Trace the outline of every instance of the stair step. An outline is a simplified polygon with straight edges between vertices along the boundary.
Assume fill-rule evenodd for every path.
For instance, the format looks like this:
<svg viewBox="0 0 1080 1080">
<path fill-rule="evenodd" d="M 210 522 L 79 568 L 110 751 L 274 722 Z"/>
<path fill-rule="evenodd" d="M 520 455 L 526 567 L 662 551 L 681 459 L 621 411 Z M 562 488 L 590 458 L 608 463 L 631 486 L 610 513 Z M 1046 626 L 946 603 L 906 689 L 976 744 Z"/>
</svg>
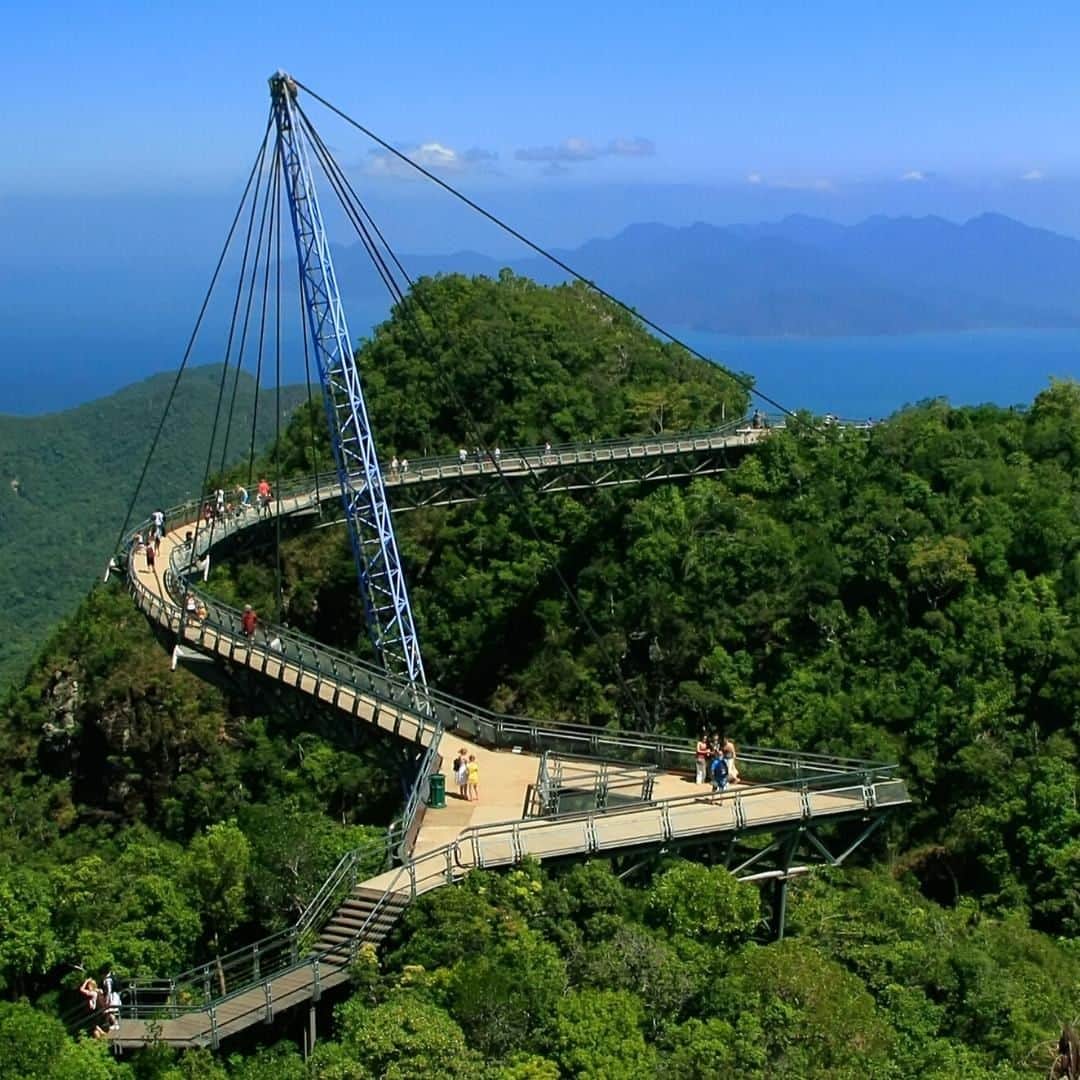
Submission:
<svg viewBox="0 0 1080 1080">
<path fill-rule="evenodd" d="M 353 912 L 346 912 L 339 910 L 328 921 L 327 925 L 333 924 L 354 925 L 358 927 L 368 923 L 387 922 L 396 922 L 401 913 L 382 911 L 362 914 Z"/>
<path fill-rule="evenodd" d="M 365 940 L 381 940 L 387 936 L 391 929 L 391 925 L 372 926 L 361 934 L 359 931 L 349 928 L 328 927 L 321 933 L 319 940 L 324 941 L 336 941 L 351 940 L 358 938 Z"/>
<path fill-rule="evenodd" d="M 349 895 L 353 898 L 371 901 L 378 904 L 386 895 L 386 903 L 405 907 L 409 901 L 408 895 L 401 893 L 393 893 L 388 896 L 383 892 L 370 889 L 357 885 Z"/>
</svg>

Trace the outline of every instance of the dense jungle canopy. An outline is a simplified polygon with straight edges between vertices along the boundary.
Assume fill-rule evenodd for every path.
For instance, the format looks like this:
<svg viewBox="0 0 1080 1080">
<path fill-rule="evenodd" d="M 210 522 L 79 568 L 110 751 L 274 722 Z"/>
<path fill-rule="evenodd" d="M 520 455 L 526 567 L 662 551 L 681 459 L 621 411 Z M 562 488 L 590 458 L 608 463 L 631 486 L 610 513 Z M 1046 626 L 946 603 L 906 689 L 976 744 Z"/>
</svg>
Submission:
<svg viewBox="0 0 1080 1080">
<path fill-rule="evenodd" d="M 305 1064 L 292 1042 L 183 1056 L 157 1049 L 117 1063 L 97 1044 L 71 1039 L 51 1016 L 79 980 L 72 965 L 162 975 L 291 920 L 342 853 L 383 829 L 398 807 L 393 750 L 379 736 L 351 745 L 309 704 L 237 675 L 168 670 L 168 655 L 119 586 L 98 588 L 58 630 L 0 711 L 0 1076 L 423 1078 L 454 1069 L 489 1078 L 713 1076 L 1012 1078 L 1045 1075 L 1061 1024 L 1080 1014 L 1080 814 L 1076 802 L 1080 731 L 1080 386 L 1062 382 L 1024 408 L 914 406 L 868 432 L 792 423 L 721 477 L 580 495 L 498 494 L 477 505 L 397 516 L 430 677 L 441 688 L 508 712 L 685 734 L 720 726 L 738 740 L 900 760 L 916 800 L 849 869 L 817 873 L 793 885 L 788 939 L 767 944 L 757 890 L 698 860 L 660 856 L 623 881 L 604 862 L 478 875 L 414 904 L 382 955 L 364 954 L 330 1037 Z M 629 317 L 578 287 L 544 289 L 506 273 L 499 279 L 425 278 L 419 322 L 400 311 L 359 349 L 382 455 L 418 457 L 480 442 L 504 445 L 707 427 L 746 409 L 746 392 L 723 372 L 653 340 Z M 348 541 L 340 528 L 293 536 L 282 551 L 282 617 L 332 644 L 367 650 Z M 273 551 L 254 549 L 214 571 L 214 590 L 272 613 L 279 601 Z M 267 464 L 297 473 L 326 461 L 319 403 L 299 410 Z M 595 636 L 560 587 L 570 582 Z"/>
</svg>

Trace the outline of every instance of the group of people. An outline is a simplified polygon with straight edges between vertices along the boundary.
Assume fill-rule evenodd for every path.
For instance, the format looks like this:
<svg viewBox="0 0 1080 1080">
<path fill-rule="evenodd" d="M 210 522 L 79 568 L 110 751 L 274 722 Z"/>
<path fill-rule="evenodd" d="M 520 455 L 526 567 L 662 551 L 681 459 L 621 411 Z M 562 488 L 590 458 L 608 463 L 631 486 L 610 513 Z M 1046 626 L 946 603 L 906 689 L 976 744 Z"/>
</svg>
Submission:
<svg viewBox="0 0 1080 1080">
<path fill-rule="evenodd" d="M 708 734 L 702 730 L 697 741 L 695 751 L 695 779 L 698 784 L 710 783 L 713 793 L 726 791 L 728 786 L 739 781 L 739 773 L 736 761 L 737 752 L 734 742 L 726 736 L 722 737 L 717 733 Z"/>
<path fill-rule="evenodd" d="M 192 591 L 188 591 L 185 597 L 185 616 L 186 620 L 189 625 L 198 625 L 205 621 L 208 616 L 208 610 L 205 602 Z"/>
<path fill-rule="evenodd" d="M 86 1001 L 92 1024 L 92 1033 L 94 1038 L 104 1038 L 109 1032 L 118 1030 L 120 1026 L 120 1017 L 121 997 L 111 968 L 103 972 L 101 985 L 92 977 L 87 977 L 79 987 L 79 991 Z"/>
<path fill-rule="evenodd" d="M 465 748 L 460 748 L 452 764 L 453 774 L 459 790 L 459 796 L 466 801 L 479 801 L 479 768 L 475 754 L 468 754 Z"/>
<path fill-rule="evenodd" d="M 245 485 L 237 483 L 232 498 L 228 497 L 224 489 L 220 487 L 215 490 L 212 497 L 203 503 L 202 516 L 207 528 L 216 522 L 242 518 L 252 509 L 250 495 Z M 268 517 L 272 515 L 274 498 L 272 488 L 268 480 L 264 476 L 258 483 L 256 495 L 256 507 L 260 517 Z"/>
<path fill-rule="evenodd" d="M 137 533 L 134 538 L 134 548 L 136 556 L 141 553 L 145 558 L 144 570 L 153 574 L 165 531 L 165 513 L 158 508 L 151 516 L 149 530 L 145 538 L 141 533 Z"/>
<path fill-rule="evenodd" d="M 463 465 L 467 463 L 469 455 L 465 447 L 460 447 L 458 453 L 459 464 Z M 478 446 L 474 448 L 474 455 L 477 462 L 483 462 L 485 454 L 481 447 Z M 497 464 L 501 459 L 501 447 L 495 446 L 491 452 L 494 460 Z"/>
</svg>

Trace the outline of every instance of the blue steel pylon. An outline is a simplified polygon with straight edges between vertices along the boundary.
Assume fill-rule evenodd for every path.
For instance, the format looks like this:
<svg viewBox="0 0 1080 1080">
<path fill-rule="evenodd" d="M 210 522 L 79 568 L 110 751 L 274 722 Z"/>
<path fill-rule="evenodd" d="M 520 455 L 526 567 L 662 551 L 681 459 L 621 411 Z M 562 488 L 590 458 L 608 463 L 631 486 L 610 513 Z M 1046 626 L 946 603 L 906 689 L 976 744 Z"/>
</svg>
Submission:
<svg viewBox="0 0 1080 1080">
<path fill-rule="evenodd" d="M 392 673 L 406 676 L 422 694 L 426 689 L 426 679 L 410 602 L 357 365 L 354 357 L 321 212 L 302 135 L 295 122 L 294 100 L 298 89 L 290 77 L 280 71 L 269 79 L 277 137 L 277 152 L 282 167 L 298 255 L 309 332 L 318 363 L 337 470 L 369 631 L 382 665 Z"/>
</svg>

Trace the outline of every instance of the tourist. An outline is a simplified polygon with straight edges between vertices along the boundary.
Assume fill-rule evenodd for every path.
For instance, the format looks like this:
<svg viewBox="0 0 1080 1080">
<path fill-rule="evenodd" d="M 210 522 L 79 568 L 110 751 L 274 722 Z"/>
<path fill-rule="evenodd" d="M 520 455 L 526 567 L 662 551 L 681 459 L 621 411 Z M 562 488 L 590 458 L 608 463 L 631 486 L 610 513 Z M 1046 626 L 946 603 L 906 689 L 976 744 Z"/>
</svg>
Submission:
<svg viewBox="0 0 1080 1080">
<path fill-rule="evenodd" d="M 156 552 L 155 545 L 152 540 L 148 540 L 144 548 L 146 567 L 145 565 L 146 572 L 153 572 L 155 567 L 155 562 Z"/>
<path fill-rule="evenodd" d="M 105 1015 L 108 1021 L 108 1031 L 117 1031 L 120 1027 L 120 1015 L 121 999 L 119 991 L 114 989 L 105 993 L 105 1002 L 106 1004 Z"/>
<path fill-rule="evenodd" d="M 152 514 L 153 531 L 155 536 L 160 540 L 164 536 L 165 516 L 163 510 L 157 509 Z"/>
<path fill-rule="evenodd" d="M 695 749 L 695 782 L 698 784 L 703 784 L 708 780 L 706 776 L 709 756 L 709 748 L 705 732 L 701 731 Z"/>
<path fill-rule="evenodd" d="M 735 763 L 736 753 L 736 747 L 733 741 L 729 738 L 725 736 L 721 747 L 723 756 L 727 764 L 727 769 L 729 781 L 733 784 L 739 782 L 739 772 Z"/>
<path fill-rule="evenodd" d="M 396 455 L 392 457 L 390 464 L 390 474 L 393 479 L 397 479 L 400 466 L 398 458 L 397 459 Z"/>
<path fill-rule="evenodd" d="M 243 635 L 249 639 L 254 639 L 257 623 L 257 616 L 252 606 L 249 604 L 244 607 L 243 614 L 241 620 L 241 631 Z"/>
<path fill-rule="evenodd" d="M 466 749 L 460 748 L 453 762 L 452 769 L 455 781 L 458 786 L 460 799 L 467 800 L 468 796 L 467 789 L 467 784 L 468 780 L 467 773 L 468 759 Z"/>
<path fill-rule="evenodd" d="M 400 468 L 403 479 L 408 472 L 409 463 L 407 458 L 403 458 L 400 464 Z"/>
<path fill-rule="evenodd" d="M 501 456 L 501 450 L 499 446 L 496 446 L 493 451 L 493 455 L 496 466 L 500 462 Z"/>
<path fill-rule="evenodd" d="M 467 452 L 465 448 L 461 447 L 458 452 L 459 464 L 464 465 L 467 461 Z"/>
<path fill-rule="evenodd" d="M 250 498 L 247 489 L 239 483 L 234 491 L 237 498 L 237 515 L 245 515 L 250 506 Z"/>
<path fill-rule="evenodd" d="M 198 606 L 197 599 L 194 593 L 189 591 L 185 598 L 185 612 L 187 624 L 190 625 L 195 624 L 198 620 Z"/>
<path fill-rule="evenodd" d="M 717 793 L 724 792 L 727 788 L 729 778 L 728 774 L 727 759 L 722 754 L 713 757 L 710 770 L 712 785 L 712 792 Z"/>
<path fill-rule="evenodd" d="M 83 995 L 87 1002 L 88 1010 L 91 1014 L 97 1011 L 100 992 L 97 982 L 92 977 L 88 976 L 83 982 L 79 988 L 79 992 Z"/>
<path fill-rule="evenodd" d="M 478 801 L 479 767 L 474 754 L 469 756 L 466 772 L 467 782 L 467 797 L 469 801 Z"/>
</svg>

